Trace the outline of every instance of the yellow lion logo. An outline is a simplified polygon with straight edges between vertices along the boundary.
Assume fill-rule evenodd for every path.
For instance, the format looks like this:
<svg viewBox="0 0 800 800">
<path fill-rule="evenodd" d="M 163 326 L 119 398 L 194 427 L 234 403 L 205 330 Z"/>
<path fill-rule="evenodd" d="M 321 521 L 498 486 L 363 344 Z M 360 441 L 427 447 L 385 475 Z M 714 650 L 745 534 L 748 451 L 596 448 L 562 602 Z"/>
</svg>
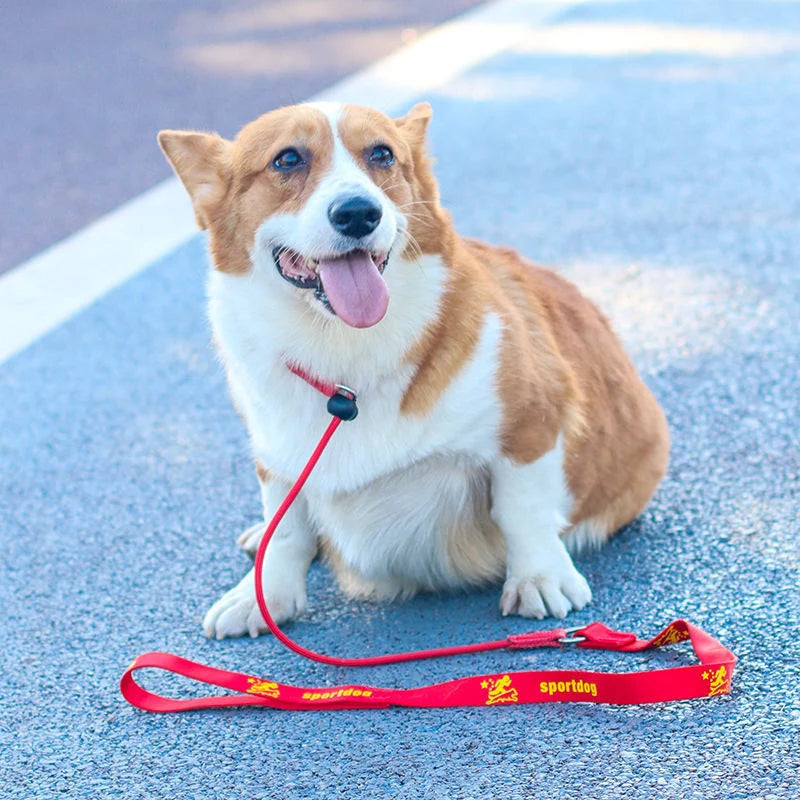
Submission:
<svg viewBox="0 0 800 800">
<path fill-rule="evenodd" d="M 482 681 L 481 688 L 488 690 L 486 705 L 490 705 L 502 703 L 514 703 L 518 702 L 518 694 L 516 688 L 512 688 L 510 676 L 506 674 L 497 679 L 490 679 Z"/>
<path fill-rule="evenodd" d="M 690 636 L 686 632 L 678 630 L 672 626 L 670 626 L 657 637 L 653 641 L 653 646 L 657 647 L 667 645 L 676 644 L 686 640 Z"/>
<path fill-rule="evenodd" d="M 709 697 L 727 693 L 730 691 L 730 681 L 725 666 L 720 666 L 717 670 L 710 672 L 706 671 L 702 674 L 704 679 L 709 680 Z"/>
<path fill-rule="evenodd" d="M 274 682 L 254 679 L 253 677 L 247 680 L 252 685 L 247 689 L 247 693 L 267 696 L 277 698 L 280 693 L 278 684 Z"/>
</svg>

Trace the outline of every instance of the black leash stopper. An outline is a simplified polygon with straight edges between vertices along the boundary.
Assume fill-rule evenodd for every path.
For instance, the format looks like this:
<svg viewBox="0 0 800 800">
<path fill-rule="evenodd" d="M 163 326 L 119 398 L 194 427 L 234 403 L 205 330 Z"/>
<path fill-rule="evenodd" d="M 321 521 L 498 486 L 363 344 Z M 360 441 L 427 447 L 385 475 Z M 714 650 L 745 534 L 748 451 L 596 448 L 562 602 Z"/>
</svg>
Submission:
<svg viewBox="0 0 800 800">
<path fill-rule="evenodd" d="M 330 415 L 337 417 L 344 421 L 351 421 L 357 417 L 358 413 L 358 409 L 356 403 L 356 393 L 348 387 L 340 385 L 336 386 L 337 391 L 329 399 L 327 403 L 327 410 Z"/>
</svg>

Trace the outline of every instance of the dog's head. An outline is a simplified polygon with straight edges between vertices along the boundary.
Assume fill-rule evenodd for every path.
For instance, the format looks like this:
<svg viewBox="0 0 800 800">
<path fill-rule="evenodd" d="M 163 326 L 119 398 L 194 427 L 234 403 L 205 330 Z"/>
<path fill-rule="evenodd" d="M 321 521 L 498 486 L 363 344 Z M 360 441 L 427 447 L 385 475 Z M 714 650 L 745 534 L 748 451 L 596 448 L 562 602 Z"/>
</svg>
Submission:
<svg viewBox="0 0 800 800">
<path fill-rule="evenodd" d="M 162 130 L 158 143 L 191 196 L 199 227 L 209 230 L 214 268 L 229 273 L 247 273 L 255 266 L 268 268 L 278 284 L 298 302 L 309 303 L 322 314 L 334 315 L 350 326 L 363 329 L 379 323 L 387 309 L 390 295 L 382 274 L 397 254 L 409 259 L 424 253 L 439 252 L 443 222 L 437 190 L 425 153 L 425 132 L 432 113 L 428 104 L 418 104 L 404 117 L 394 120 L 375 110 L 350 105 L 310 104 L 277 109 L 246 125 L 233 141 L 202 132 Z"/>
</svg>

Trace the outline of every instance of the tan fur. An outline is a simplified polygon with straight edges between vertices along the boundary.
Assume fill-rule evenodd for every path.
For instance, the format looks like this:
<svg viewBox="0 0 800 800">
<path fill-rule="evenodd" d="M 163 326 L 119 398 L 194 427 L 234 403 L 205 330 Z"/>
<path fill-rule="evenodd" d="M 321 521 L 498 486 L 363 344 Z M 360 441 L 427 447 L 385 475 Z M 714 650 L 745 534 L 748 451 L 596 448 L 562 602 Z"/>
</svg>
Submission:
<svg viewBox="0 0 800 800">
<path fill-rule="evenodd" d="M 211 221 L 210 216 L 219 208 L 226 196 L 232 173 L 232 166 L 230 154 L 230 143 L 217 135 L 193 131 L 162 130 L 158 135 L 158 143 L 191 198 L 198 227 L 207 230 Z"/>
<path fill-rule="evenodd" d="M 405 116 L 393 121 L 377 111 L 347 105 L 337 127 L 340 138 L 354 159 L 408 219 L 410 236 L 405 255 L 439 254 L 449 272 L 439 312 L 406 355 L 416 369 L 402 402 L 403 414 L 426 415 L 474 352 L 485 314 L 497 314 L 503 326 L 497 389 L 502 401 L 501 452 L 516 463 L 531 463 L 553 448 L 560 433 L 564 438 L 566 475 L 574 503 L 570 524 L 585 540 L 600 541 L 639 513 L 665 473 L 669 445 L 666 421 L 657 403 L 637 374 L 604 316 L 573 285 L 551 271 L 530 264 L 512 251 L 457 237 L 447 213 L 439 206 L 439 194 L 425 147 L 425 132 L 432 113 L 428 104 L 418 104 Z M 210 133 L 163 131 L 158 140 L 191 196 L 200 227 L 208 228 L 215 268 L 236 274 L 250 270 L 249 252 L 257 228 L 268 215 L 301 208 L 332 163 L 333 140 L 325 115 L 313 107 L 302 106 L 276 110 L 247 125 L 232 143 Z M 492 523 L 488 525 L 478 537 L 447 535 L 448 554 L 463 572 L 495 574 L 503 540 Z M 285 147 L 297 147 L 309 162 L 308 168 L 283 175 L 269 168 L 272 159 Z M 392 168 L 376 169 L 365 156 L 377 142 L 390 145 L 396 158 Z"/>
<path fill-rule="evenodd" d="M 245 273 L 251 268 L 249 255 L 257 228 L 266 217 L 281 212 L 292 213 L 302 207 L 332 164 L 333 138 L 324 116 L 319 110 L 306 106 L 283 108 L 264 115 L 244 127 L 232 143 L 214 134 L 191 132 L 161 131 L 158 142 L 192 198 L 200 227 L 209 229 L 212 260 L 216 269 L 231 273 Z M 308 162 L 309 167 L 286 174 L 269 169 L 270 162 L 286 147 L 296 147 Z"/>
<path fill-rule="evenodd" d="M 260 461 L 256 460 L 255 464 L 256 472 L 258 479 L 261 484 L 267 483 L 272 477 L 270 472 Z"/>
<path fill-rule="evenodd" d="M 432 407 L 473 350 L 481 316 L 487 309 L 498 313 L 505 327 L 498 381 L 504 409 L 501 437 L 503 453 L 518 463 L 531 463 L 553 447 L 560 432 L 565 436 L 566 470 L 574 505 L 570 521 L 573 526 L 592 520 L 595 541 L 605 537 L 634 518 L 641 511 L 665 473 L 669 446 L 668 428 L 662 411 L 636 372 L 604 315 L 571 284 L 552 271 L 531 264 L 512 251 L 464 238 L 452 248 L 451 281 L 438 316 L 410 355 L 419 368 L 404 398 L 403 411 L 422 414 Z"/>
<path fill-rule="evenodd" d="M 505 269 L 514 275 L 518 286 L 523 287 L 530 304 L 540 308 L 540 322 L 551 347 L 552 371 L 543 373 L 537 384 L 548 384 L 552 395 L 562 397 L 561 426 L 565 436 L 566 472 L 574 504 L 571 522 L 575 524 L 591 519 L 603 520 L 609 533 L 628 522 L 640 512 L 665 473 L 669 446 L 668 430 L 663 413 L 651 393 L 641 380 L 605 317 L 570 283 L 553 272 L 530 264 L 507 251 L 501 251 Z M 519 381 L 509 369 L 501 373 L 502 396 L 521 404 Z M 535 419 L 521 415 L 511 427 L 522 442 Z M 518 348 L 506 345 L 508 364 L 519 363 L 524 356 Z M 526 453 L 514 447 L 509 455 L 527 461 Z M 528 387 L 535 398 L 543 389 Z"/>
<path fill-rule="evenodd" d="M 440 208 L 438 190 L 430 169 L 430 161 L 425 152 L 425 134 L 432 112 L 429 103 L 419 103 L 402 118 L 391 120 L 379 112 L 360 106 L 347 106 L 339 122 L 338 131 L 343 143 L 358 163 L 365 163 L 367 172 L 379 188 L 390 198 L 409 221 L 410 242 L 405 254 L 409 258 L 425 253 L 439 253 L 449 228 L 449 216 Z M 377 143 L 387 144 L 395 154 L 395 163 L 388 169 L 371 166 L 364 158 L 367 151 Z"/>
<path fill-rule="evenodd" d="M 305 105 L 273 110 L 245 126 L 232 143 L 215 134 L 192 131 L 161 131 L 157 141 L 192 198 L 199 227 L 209 230 L 214 268 L 231 273 L 246 273 L 250 268 L 249 252 L 256 229 L 265 217 L 281 212 L 291 213 L 302 207 L 332 163 L 333 137 L 321 111 Z M 359 106 L 347 106 L 339 125 L 339 135 L 357 162 L 362 164 L 377 184 L 409 219 L 409 253 L 438 253 L 443 228 L 447 226 L 448 216 L 438 207 L 438 192 L 424 148 L 424 135 L 431 113 L 428 103 L 420 103 L 401 119 L 393 122 L 379 112 Z M 295 147 L 309 159 L 309 168 L 283 175 L 268 168 L 271 160 L 287 147 Z M 389 170 L 370 167 L 364 153 L 378 141 L 391 145 L 397 161 Z"/>
<path fill-rule="evenodd" d="M 483 316 L 486 310 L 486 300 L 481 294 L 479 285 L 473 285 L 477 276 L 461 269 L 459 260 L 450 259 L 451 266 L 439 314 L 408 354 L 407 361 L 416 366 L 415 374 L 403 398 L 401 409 L 405 414 L 421 416 L 430 411 L 457 373 L 470 358 L 478 341 Z"/>
</svg>

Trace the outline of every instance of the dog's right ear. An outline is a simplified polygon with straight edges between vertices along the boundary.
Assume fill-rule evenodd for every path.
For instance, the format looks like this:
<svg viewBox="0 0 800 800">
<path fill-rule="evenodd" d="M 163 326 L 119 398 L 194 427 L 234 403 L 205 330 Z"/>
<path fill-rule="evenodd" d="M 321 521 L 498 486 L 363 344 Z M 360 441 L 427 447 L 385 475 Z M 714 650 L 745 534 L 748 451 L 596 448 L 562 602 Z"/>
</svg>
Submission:
<svg viewBox="0 0 800 800">
<path fill-rule="evenodd" d="M 198 226 L 202 229 L 206 229 L 217 208 L 226 195 L 231 181 L 232 170 L 230 154 L 232 143 L 215 134 L 187 131 L 162 130 L 158 135 L 158 143 L 175 172 L 183 184 L 191 198 Z"/>
</svg>

